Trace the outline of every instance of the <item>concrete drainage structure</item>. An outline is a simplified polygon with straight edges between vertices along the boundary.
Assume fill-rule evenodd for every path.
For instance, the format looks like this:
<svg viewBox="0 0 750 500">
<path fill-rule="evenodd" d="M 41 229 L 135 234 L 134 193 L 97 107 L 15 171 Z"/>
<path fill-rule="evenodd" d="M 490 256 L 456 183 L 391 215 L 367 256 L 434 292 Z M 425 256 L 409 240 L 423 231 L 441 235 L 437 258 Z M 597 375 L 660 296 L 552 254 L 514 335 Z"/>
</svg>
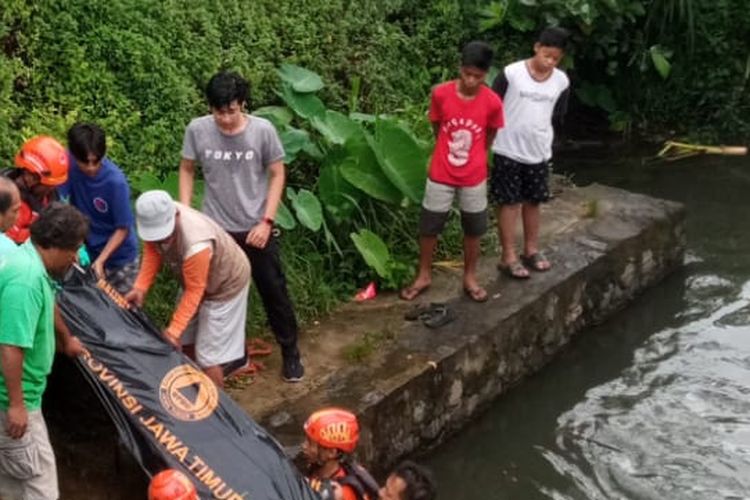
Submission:
<svg viewBox="0 0 750 500">
<path fill-rule="evenodd" d="M 459 319 L 435 331 L 416 323 L 401 322 L 394 337 L 373 359 L 335 371 L 320 387 L 255 417 L 286 445 L 300 444 L 302 423 L 309 413 L 320 406 L 333 404 L 353 408 L 360 416 L 363 431 L 358 454 L 359 459 L 381 474 L 403 456 L 432 447 L 462 428 L 487 405 L 526 376 L 539 370 L 568 343 L 573 335 L 607 318 L 682 264 L 686 242 L 684 230 L 684 208 L 679 204 L 593 184 L 585 188 L 576 188 L 563 195 L 572 204 L 585 205 L 595 199 L 596 213 L 587 215 L 549 241 L 546 251 L 555 266 L 547 273 L 534 273 L 530 280 L 495 279 L 494 260 L 482 264 L 484 278 L 489 272 L 495 281 L 488 289 L 492 298 L 482 305 L 454 296 L 448 303 L 457 313 Z M 397 304 L 387 314 L 401 316 L 406 306 Z"/>
</svg>

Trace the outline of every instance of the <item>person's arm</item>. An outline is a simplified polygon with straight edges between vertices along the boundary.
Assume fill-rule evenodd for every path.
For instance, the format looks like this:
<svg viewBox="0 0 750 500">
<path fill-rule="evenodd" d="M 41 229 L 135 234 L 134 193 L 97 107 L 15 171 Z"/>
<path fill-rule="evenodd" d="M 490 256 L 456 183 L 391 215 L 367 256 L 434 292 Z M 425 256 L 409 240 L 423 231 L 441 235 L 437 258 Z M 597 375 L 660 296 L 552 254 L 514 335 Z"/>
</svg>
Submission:
<svg viewBox="0 0 750 500">
<path fill-rule="evenodd" d="M 43 310 L 44 298 L 40 289 L 24 284 L 10 283 L 5 288 L 0 299 L 2 306 L 2 314 L 0 314 L 0 366 L 8 394 L 8 402 L 7 419 L 5 431 L 12 439 L 18 439 L 25 433 L 28 421 L 28 414 L 25 406 L 22 383 L 23 363 L 25 354 L 24 349 L 32 349 L 34 345 L 34 336 Z"/>
<path fill-rule="evenodd" d="M 184 262 L 182 270 L 184 291 L 170 322 L 164 333 L 168 340 L 175 345 L 179 345 L 179 339 L 198 309 L 205 293 L 213 250 L 209 246 L 188 257 Z"/>
<path fill-rule="evenodd" d="M 73 336 L 63 319 L 57 304 L 55 304 L 54 311 L 54 325 L 58 349 L 60 351 L 72 358 L 77 356 L 83 352 L 83 347 L 79 339 L 75 336 Z"/>
<path fill-rule="evenodd" d="M 142 308 L 145 297 L 161 267 L 162 257 L 157 250 L 155 244 L 151 242 L 145 242 L 143 248 L 143 252 L 140 270 L 132 289 L 125 295 L 125 299 L 129 302 Z"/>
<path fill-rule="evenodd" d="M 118 249 L 128 236 L 129 228 L 118 228 L 112 233 L 105 246 L 100 253 L 96 260 L 92 263 L 92 267 L 95 273 L 98 278 L 104 278 L 105 276 L 104 267 L 107 261 L 116 250 Z"/>
<path fill-rule="evenodd" d="M 266 204 L 263 220 L 252 228 L 249 232 L 246 239 L 246 243 L 257 248 L 264 248 L 268 242 L 272 229 L 272 222 L 275 218 L 284 188 L 285 184 L 285 167 L 283 161 L 279 160 L 269 165 L 268 170 L 269 179 Z"/>
<path fill-rule="evenodd" d="M 428 113 L 428 118 L 431 123 L 435 140 L 437 140 L 439 133 L 442 121 L 442 115 L 441 110 L 440 101 L 436 93 L 436 88 L 431 92 L 430 101 L 430 105 Z"/>
<path fill-rule="evenodd" d="M 195 162 L 194 160 L 188 159 L 183 157 L 180 162 L 179 169 L 179 198 L 181 203 L 190 207 L 192 198 L 194 182 Z"/>
<path fill-rule="evenodd" d="M 552 118 L 554 124 L 561 126 L 564 124 L 564 118 L 568 108 L 569 98 L 570 92 L 570 88 L 568 87 L 561 93 L 557 100 L 553 109 Z"/>
<path fill-rule="evenodd" d="M 23 399 L 22 378 L 24 355 L 23 349 L 17 346 L 4 344 L 0 344 L 0 365 L 7 390 L 9 402 L 5 432 L 13 439 L 18 439 L 22 437 L 26 431 L 28 420 L 28 413 Z"/>
<path fill-rule="evenodd" d="M 497 130 L 496 128 L 487 128 L 486 135 L 486 144 L 488 145 L 492 145 L 496 136 Z"/>
<path fill-rule="evenodd" d="M 496 76 L 492 84 L 492 90 L 502 99 L 504 98 L 508 88 L 509 84 L 507 77 L 504 70 L 503 70 Z"/>
</svg>

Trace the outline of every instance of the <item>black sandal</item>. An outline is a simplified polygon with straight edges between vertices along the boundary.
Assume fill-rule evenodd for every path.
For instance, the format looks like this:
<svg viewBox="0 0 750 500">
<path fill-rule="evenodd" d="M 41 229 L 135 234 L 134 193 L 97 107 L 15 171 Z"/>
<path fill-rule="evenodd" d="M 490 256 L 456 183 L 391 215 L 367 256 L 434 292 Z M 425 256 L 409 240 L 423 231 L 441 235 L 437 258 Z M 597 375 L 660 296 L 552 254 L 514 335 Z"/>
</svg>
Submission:
<svg viewBox="0 0 750 500">
<path fill-rule="evenodd" d="M 419 317 L 424 325 L 432 329 L 439 328 L 455 320 L 456 316 L 455 312 L 450 308 L 443 304 L 436 304 L 429 312 Z"/>
<path fill-rule="evenodd" d="M 429 316 L 432 310 L 438 307 L 442 307 L 445 305 L 442 303 L 438 303 L 434 302 L 428 304 L 424 303 L 415 305 L 408 310 L 404 315 L 404 319 L 408 321 L 414 321 L 420 319 L 425 315 Z"/>
</svg>

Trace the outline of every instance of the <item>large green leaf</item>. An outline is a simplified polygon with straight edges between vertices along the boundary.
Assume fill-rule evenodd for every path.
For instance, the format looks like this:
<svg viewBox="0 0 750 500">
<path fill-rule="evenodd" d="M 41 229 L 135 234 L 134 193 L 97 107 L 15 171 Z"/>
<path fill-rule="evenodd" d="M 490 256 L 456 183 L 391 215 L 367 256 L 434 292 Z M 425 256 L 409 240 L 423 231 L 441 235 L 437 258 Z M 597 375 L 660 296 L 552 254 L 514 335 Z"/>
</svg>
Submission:
<svg viewBox="0 0 750 500">
<path fill-rule="evenodd" d="M 362 193 L 358 190 L 344 178 L 341 172 L 341 165 L 337 164 L 328 164 L 321 169 L 318 184 L 318 193 L 321 201 L 326 209 L 339 221 L 350 216 L 355 208 L 354 203 L 362 197 Z"/>
<path fill-rule="evenodd" d="M 291 110 L 289 108 L 282 106 L 267 106 L 265 107 L 258 108 L 251 114 L 270 120 L 277 129 L 282 129 L 290 124 L 293 117 Z"/>
<path fill-rule="evenodd" d="M 366 139 L 364 137 L 351 139 L 345 144 L 350 157 L 341 163 L 341 174 L 348 182 L 375 199 L 389 203 L 396 204 L 400 203 L 403 198 L 401 192 L 388 178 L 383 171 L 372 148 Z"/>
<path fill-rule="evenodd" d="M 311 123 L 330 143 L 342 145 L 350 138 L 362 135 L 362 128 L 358 123 L 341 113 L 328 109 L 322 117 L 315 116 L 311 119 Z"/>
<path fill-rule="evenodd" d="M 288 127 L 280 133 L 280 138 L 283 145 L 286 156 L 285 161 L 287 164 L 293 161 L 298 153 L 306 149 L 311 141 L 307 131 L 292 127 Z"/>
<path fill-rule="evenodd" d="M 666 79 L 669 75 L 671 70 L 671 65 L 667 59 L 663 50 L 657 45 L 653 45 L 649 50 L 650 56 L 655 68 L 662 78 L 662 79 Z"/>
<path fill-rule="evenodd" d="M 279 95 L 290 108 L 299 116 L 306 119 L 310 119 L 316 116 L 321 117 L 325 115 L 326 109 L 322 101 L 316 96 L 312 94 L 307 94 L 295 92 L 291 86 L 287 84 L 283 84 L 281 93 Z"/>
<path fill-rule="evenodd" d="M 320 76 L 316 73 L 296 65 L 288 64 L 282 64 L 277 71 L 280 78 L 285 82 L 291 85 L 295 92 L 306 93 L 316 92 L 325 86 Z"/>
<path fill-rule="evenodd" d="M 291 201 L 297 218 L 302 225 L 315 232 L 319 231 L 323 221 L 322 208 L 319 200 L 313 193 L 305 189 L 300 189 L 296 196 Z"/>
<path fill-rule="evenodd" d="M 384 174 L 401 192 L 405 196 L 415 202 L 420 202 L 423 196 L 426 179 L 428 156 L 411 133 L 403 128 L 395 122 L 390 120 L 380 119 L 376 123 L 374 137 L 366 134 L 367 139 L 373 150 Z"/>
<path fill-rule="evenodd" d="M 287 206 L 282 202 L 278 205 L 275 221 L 277 225 L 286 230 L 293 230 L 296 226 L 296 222 L 291 212 Z"/>
<path fill-rule="evenodd" d="M 381 238 L 374 233 L 366 229 L 362 229 L 357 233 L 351 233 L 350 237 L 367 264 L 376 271 L 381 278 L 389 278 L 389 263 L 391 259 L 388 248 Z"/>
</svg>

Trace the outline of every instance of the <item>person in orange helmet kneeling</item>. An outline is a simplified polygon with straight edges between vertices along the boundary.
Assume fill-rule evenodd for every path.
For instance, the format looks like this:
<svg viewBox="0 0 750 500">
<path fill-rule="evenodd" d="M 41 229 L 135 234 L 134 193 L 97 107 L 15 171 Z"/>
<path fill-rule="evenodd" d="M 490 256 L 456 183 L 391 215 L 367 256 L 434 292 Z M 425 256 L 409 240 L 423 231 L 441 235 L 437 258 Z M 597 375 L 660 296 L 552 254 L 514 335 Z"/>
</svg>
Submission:
<svg viewBox="0 0 750 500">
<path fill-rule="evenodd" d="M 309 465 L 308 479 L 314 490 L 316 485 L 331 480 L 340 485 L 340 497 L 344 500 L 370 500 L 378 498 L 378 484 L 365 468 L 353 459 L 353 454 L 358 443 L 360 431 L 356 416 L 349 411 L 339 408 L 326 408 L 311 414 L 303 426 L 306 436 L 302 449 Z"/>
</svg>

